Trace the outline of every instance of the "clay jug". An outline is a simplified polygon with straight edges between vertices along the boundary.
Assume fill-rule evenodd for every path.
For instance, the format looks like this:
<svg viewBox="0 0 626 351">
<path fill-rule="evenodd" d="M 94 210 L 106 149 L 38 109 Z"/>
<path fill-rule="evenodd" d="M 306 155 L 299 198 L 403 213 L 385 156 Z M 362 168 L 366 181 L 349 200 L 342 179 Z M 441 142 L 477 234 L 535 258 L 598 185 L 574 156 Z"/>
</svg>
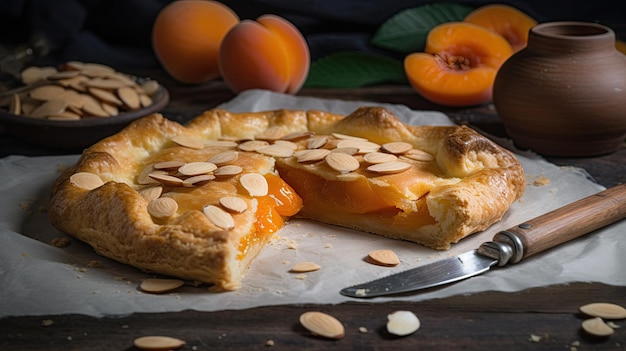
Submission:
<svg viewBox="0 0 626 351">
<path fill-rule="evenodd" d="M 615 34 L 610 28 L 598 24 L 582 22 L 549 22 L 536 25 L 530 30 L 527 46 L 512 56 L 500 67 L 494 83 L 493 101 L 498 114 L 504 123 L 508 134 L 518 147 L 532 150 L 542 155 L 575 157 L 603 155 L 616 151 L 626 139 L 626 56 L 615 49 Z"/>
</svg>

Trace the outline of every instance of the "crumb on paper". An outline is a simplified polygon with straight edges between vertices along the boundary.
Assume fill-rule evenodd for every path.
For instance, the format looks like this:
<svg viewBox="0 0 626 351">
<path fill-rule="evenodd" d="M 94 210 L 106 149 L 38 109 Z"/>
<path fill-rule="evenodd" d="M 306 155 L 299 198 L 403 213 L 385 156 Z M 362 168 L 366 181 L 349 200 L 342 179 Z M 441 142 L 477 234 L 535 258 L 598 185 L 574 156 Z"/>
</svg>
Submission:
<svg viewBox="0 0 626 351">
<path fill-rule="evenodd" d="M 92 261 L 88 262 L 87 267 L 94 268 L 102 268 L 102 264 L 99 261 L 95 260 L 90 260 Z"/>
<path fill-rule="evenodd" d="M 66 237 L 57 237 L 53 239 L 52 239 L 51 243 L 53 247 L 61 248 L 68 247 L 71 243 L 70 239 Z"/>
<path fill-rule="evenodd" d="M 293 240 L 289 240 L 287 244 L 287 248 L 291 250 L 296 250 L 298 248 L 298 244 L 297 242 Z"/>
<path fill-rule="evenodd" d="M 541 176 L 537 176 L 533 182 L 533 185 L 538 186 L 543 186 L 548 185 L 552 182 L 551 181 L 549 178 Z"/>
<path fill-rule="evenodd" d="M 295 276 L 296 279 L 301 280 L 305 280 L 307 278 L 307 274 L 299 274 Z"/>
<path fill-rule="evenodd" d="M 333 244 L 331 243 L 325 243 L 324 246 L 324 248 L 333 248 Z"/>
<path fill-rule="evenodd" d="M 36 200 L 36 198 L 30 198 L 26 200 L 19 203 L 19 207 L 23 210 L 28 212 L 32 212 L 30 211 L 33 204 Z"/>
</svg>

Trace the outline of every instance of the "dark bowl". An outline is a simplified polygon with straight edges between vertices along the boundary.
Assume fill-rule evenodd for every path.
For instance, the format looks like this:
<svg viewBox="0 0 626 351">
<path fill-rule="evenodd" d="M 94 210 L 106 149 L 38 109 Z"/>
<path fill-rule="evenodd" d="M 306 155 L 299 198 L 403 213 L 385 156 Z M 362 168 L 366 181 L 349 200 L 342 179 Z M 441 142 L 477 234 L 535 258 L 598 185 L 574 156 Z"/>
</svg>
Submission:
<svg viewBox="0 0 626 351">
<path fill-rule="evenodd" d="M 11 134 L 30 143 L 55 149 L 72 151 L 81 150 L 108 136 L 115 134 L 135 120 L 160 111 L 169 103 L 169 92 L 159 84 L 158 90 L 151 96 L 153 104 L 142 109 L 122 113 L 108 118 L 86 118 L 74 121 L 62 121 L 42 119 L 16 115 L 10 113 L 0 108 L 0 124 Z"/>
</svg>

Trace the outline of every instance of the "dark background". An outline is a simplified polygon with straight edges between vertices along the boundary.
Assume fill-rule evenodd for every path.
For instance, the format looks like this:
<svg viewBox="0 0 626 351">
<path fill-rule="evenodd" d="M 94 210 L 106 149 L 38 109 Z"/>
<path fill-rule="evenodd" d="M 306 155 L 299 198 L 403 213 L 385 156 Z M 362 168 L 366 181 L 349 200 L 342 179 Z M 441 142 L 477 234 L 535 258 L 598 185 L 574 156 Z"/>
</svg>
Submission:
<svg viewBox="0 0 626 351">
<path fill-rule="evenodd" d="M 54 64 L 72 60 L 88 62 L 100 62 L 117 68 L 126 67 L 157 67 L 158 63 L 151 49 L 151 26 L 160 9 L 172 0 L 0 0 L 0 47 L 5 51 L 28 41 L 35 33 L 43 34 L 49 41 L 51 51 L 46 58 L 38 60 L 37 64 Z M 435 1 L 405 0 L 236 0 L 222 2 L 229 6 L 243 19 L 248 18 L 253 19 L 263 14 L 271 13 L 283 16 L 299 28 L 308 42 L 313 59 L 341 50 L 375 50 L 367 44 L 369 39 L 381 23 L 401 10 L 426 4 Z M 607 0 L 579 1 L 531 0 L 504 0 L 497 2 L 511 5 L 525 12 L 540 22 L 560 20 L 570 20 L 598 22 L 613 28 L 618 34 L 623 33 L 626 14 L 621 8 L 623 1 Z M 476 7 L 495 1 L 476 1 L 452 0 L 448 2 L 461 3 Z"/>
</svg>

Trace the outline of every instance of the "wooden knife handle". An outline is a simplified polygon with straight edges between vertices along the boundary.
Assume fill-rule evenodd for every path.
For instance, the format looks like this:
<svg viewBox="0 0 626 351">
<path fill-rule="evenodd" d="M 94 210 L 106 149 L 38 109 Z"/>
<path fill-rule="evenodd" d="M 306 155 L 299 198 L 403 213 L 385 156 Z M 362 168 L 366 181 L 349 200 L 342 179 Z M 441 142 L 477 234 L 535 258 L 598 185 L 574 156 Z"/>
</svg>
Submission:
<svg viewBox="0 0 626 351">
<path fill-rule="evenodd" d="M 598 229 L 626 218 L 626 184 L 621 184 L 579 200 L 518 225 L 505 231 L 515 235 L 520 240 L 523 252 L 519 258 L 522 259 L 544 251 Z"/>
</svg>

